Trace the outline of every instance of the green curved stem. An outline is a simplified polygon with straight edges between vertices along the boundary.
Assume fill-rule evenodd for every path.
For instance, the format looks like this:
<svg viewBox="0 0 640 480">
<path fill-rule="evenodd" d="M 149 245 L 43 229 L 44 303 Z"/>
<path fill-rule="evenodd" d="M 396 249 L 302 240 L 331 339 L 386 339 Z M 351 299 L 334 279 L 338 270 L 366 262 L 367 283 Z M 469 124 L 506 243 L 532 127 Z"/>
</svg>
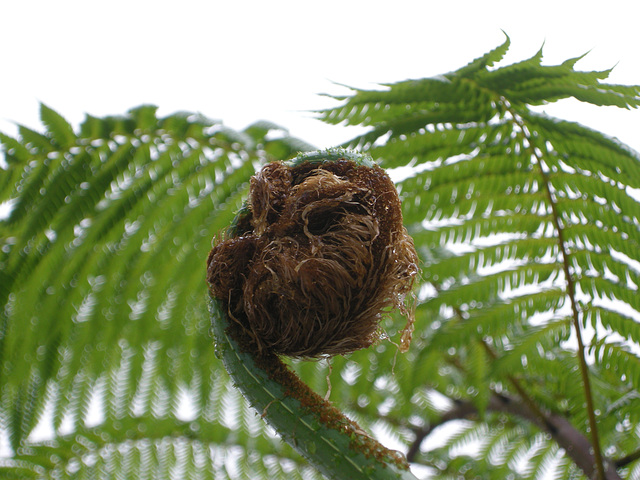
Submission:
<svg viewBox="0 0 640 480">
<path fill-rule="evenodd" d="M 275 355 L 258 356 L 243 350 L 230 333 L 228 317 L 219 301 L 211 300 L 212 327 L 216 343 L 216 351 L 232 379 L 247 400 L 278 433 L 282 438 L 324 475 L 330 479 L 416 480 L 402 454 L 387 449 L 360 429 L 358 425 L 314 392 L 304 383 Z"/>
</svg>

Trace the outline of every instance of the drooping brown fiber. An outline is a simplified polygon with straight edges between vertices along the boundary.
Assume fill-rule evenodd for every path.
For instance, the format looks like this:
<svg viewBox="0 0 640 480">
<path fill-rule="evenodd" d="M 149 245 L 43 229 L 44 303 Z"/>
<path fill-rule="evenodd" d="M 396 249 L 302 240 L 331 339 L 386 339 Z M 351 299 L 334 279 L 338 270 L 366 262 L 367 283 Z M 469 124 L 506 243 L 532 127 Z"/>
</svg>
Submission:
<svg viewBox="0 0 640 480">
<path fill-rule="evenodd" d="M 417 270 L 417 257 L 412 240 L 403 226 L 400 202 L 394 185 L 386 173 L 376 165 L 370 167 L 343 159 L 324 163 L 308 162 L 293 166 L 280 162 L 269 163 L 251 179 L 249 196 L 245 213 L 240 216 L 234 235 L 218 241 L 209 255 L 207 274 L 211 295 L 223 301 L 236 334 L 244 337 L 243 343 L 256 349 L 258 353 L 272 353 L 308 358 L 345 354 L 371 345 L 381 337 L 379 323 L 383 313 L 396 306 L 408 319 L 401 347 L 408 347 L 413 321 L 412 314 L 405 306 L 405 297 L 411 290 Z"/>
</svg>

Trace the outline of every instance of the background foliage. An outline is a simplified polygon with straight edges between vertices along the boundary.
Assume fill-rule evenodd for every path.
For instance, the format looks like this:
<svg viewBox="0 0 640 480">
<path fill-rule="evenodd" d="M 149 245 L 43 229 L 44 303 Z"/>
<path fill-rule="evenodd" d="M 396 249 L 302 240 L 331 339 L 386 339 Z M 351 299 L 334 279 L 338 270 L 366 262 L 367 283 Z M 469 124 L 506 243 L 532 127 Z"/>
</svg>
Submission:
<svg viewBox="0 0 640 480">
<path fill-rule="evenodd" d="M 541 65 L 542 53 L 516 64 L 498 67 L 509 41 L 459 70 L 435 78 L 403 81 L 374 91 L 354 90 L 333 109 L 318 113 L 325 122 L 368 127 L 348 146 L 367 151 L 392 173 L 403 198 L 405 222 L 416 242 L 424 272 L 419 286 L 414 341 L 410 353 L 400 356 L 391 342 L 331 362 L 331 401 L 388 444 L 405 450 L 418 475 L 428 472 L 443 478 L 580 478 L 602 470 L 609 479 L 640 477 L 640 299 L 640 157 L 622 144 L 582 126 L 536 113 L 532 107 L 570 97 L 592 104 L 634 108 L 640 104 L 640 88 L 604 84 L 608 72 L 576 72 L 574 58 L 554 67 Z M 1 135 L 7 165 L 0 175 L 0 202 L 9 202 L 12 212 L 0 222 L 0 427 L 6 439 L 2 474 L 8 478 L 313 478 L 319 477 L 243 403 L 215 355 L 207 315 L 204 264 L 213 236 L 232 221 L 254 169 L 270 159 L 284 159 L 313 148 L 275 125 L 260 121 L 239 133 L 195 114 L 177 114 L 158 119 L 153 106 L 142 106 L 119 118 L 87 118 L 77 132 L 54 110 L 42 105 L 43 134 L 21 126 L 18 138 Z M 317 392 L 326 392 L 328 367 L 324 362 L 292 365 Z M 400 325 L 390 319 L 384 326 L 392 339 Z M 447 436 L 439 426 L 455 421 Z"/>
</svg>

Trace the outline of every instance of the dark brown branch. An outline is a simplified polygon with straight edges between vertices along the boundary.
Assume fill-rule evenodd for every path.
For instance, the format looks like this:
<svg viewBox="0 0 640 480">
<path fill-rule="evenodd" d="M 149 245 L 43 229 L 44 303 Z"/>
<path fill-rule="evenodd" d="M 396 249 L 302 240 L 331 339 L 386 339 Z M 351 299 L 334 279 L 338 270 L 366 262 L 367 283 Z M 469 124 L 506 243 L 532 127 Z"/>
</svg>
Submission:
<svg viewBox="0 0 640 480">
<path fill-rule="evenodd" d="M 588 478 L 593 478 L 598 472 L 592 446 L 589 440 L 567 420 L 558 414 L 549 412 L 544 412 L 544 419 L 540 419 L 540 413 L 532 411 L 527 404 L 507 395 L 494 393 L 491 397 L 487 406 L 487 411 L 504 413 L 519 417 L 532 423 L 542 430 L 550 434 L 556 442 L 585 474 Z M 444 413 L 438 421 L 420 429 L 413 429 L 416 437 L 407 454 L 407 458 L 409 462 L 413 461 L 418 453 L 422 442 L 435 428 L 451 420 L 472 418 L 478 415 L 476 407 L 470 402 L 466 401 L 462 402 L 457 401 L 451 409 Z M 604 479 L 609 480 L 621 480 L 615 469 L 619 465 L 620 460 L 614 464 L 606 464 Z"/>
<path fill-rule="evenodd" d="M 423 428 L 419 429 L 413 429 L 416 436 L 407 453 L 406 457 L 409 462 L 413 461 L 418 453 L 422 442 L 434 429 L 450 421 L 458 419 L 465 419 L 477 415 L 477 408 L 470 402 L 462 402 L 456 401 L 454 407 L 443 414 L 437 422 L 434 422 Z"/>
<path fill-rule="evenodd" d="M 620 468 L 625 466 L 635 461 L 640 459 L 640 450 L 636 450 L 636 451 L 630 454 L 615 461 L 614 463 L 617 468 Z"/>
<path fill-rule="evenodd" d="M 528 420 L 542 430 L 548 432 L 589 478 L 599 478 L 603 480 L 614 480 L 620 478 L 613 466 L 607 466 L 606 471 L 602 455 L 598 456 L 599 448 L 594 449 L 588 439 L 572 426 L 565 418 L 555 414 L 548 414 L 542 411 L 535 401 L 531 398 L 515 376 L 511 375 L 506 376 L 520 397 L 521 402 L 503 395 L 496 394 L 491 398 L 487 409 L 519 416 Z M 444 415 L 438 423 L 431 426 L 429 432 L 441 424 L 454 419 L 468 418 L 478 411 L 468 412 L 469 407 L 475 409 L 472 404 L 467 405 L 456 403 L 456 407 Z M 414 456 L 418 453 L 421 442 L 429 434 L 423 432 L 416 432 L 416 439 L 408 451 Z M 479 340 L 493 361 L 498 356 L 484 340 Z M 463 320 L 462 313 L 459 309 L 453 308 L 457 315 Z M 464 412 L 464 415 L 455 417 L 456 413 Z M 501 403 L 496 405 L 496 399 L 500 399 Z M 418 441 L 422 433 L 425 435 Z"/>
</svg>

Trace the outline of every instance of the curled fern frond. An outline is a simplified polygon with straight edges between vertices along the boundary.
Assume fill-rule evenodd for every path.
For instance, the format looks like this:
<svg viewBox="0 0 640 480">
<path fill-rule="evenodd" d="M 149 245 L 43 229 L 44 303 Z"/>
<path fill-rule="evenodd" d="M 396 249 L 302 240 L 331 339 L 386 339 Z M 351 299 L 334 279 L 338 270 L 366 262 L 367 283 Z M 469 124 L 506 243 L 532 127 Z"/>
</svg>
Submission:
<svg viewBox="0 0 640 480">
<path fill-rule="evenodd" d="M 212 321 L 218 350 L 230 375 L 249 401 L 288 443 L 329 478 L 413 478 L 402 456 L 385 448 L 301 381 L 283 364 L 278 355 L 307 358 L 346 354 L 369 346 L 379 340 L 381 314 L 390 307 L 396 307 L 408 315 L 403 298 L 410 292 L 417 269 L 417 257 L 411 240 L 403 226 L 399 199 L 390 178 L 368 157 L 339 150 L 302 154 L 288 164 L 277 162 L 268 164 L 252 178 L 248 198 L 226 237 L 214 246 L 208 258 L 207 278 L 212 299 Z M 412 328 L 412 317 L 402 339 L 406 351 Z"/>
</svg>

